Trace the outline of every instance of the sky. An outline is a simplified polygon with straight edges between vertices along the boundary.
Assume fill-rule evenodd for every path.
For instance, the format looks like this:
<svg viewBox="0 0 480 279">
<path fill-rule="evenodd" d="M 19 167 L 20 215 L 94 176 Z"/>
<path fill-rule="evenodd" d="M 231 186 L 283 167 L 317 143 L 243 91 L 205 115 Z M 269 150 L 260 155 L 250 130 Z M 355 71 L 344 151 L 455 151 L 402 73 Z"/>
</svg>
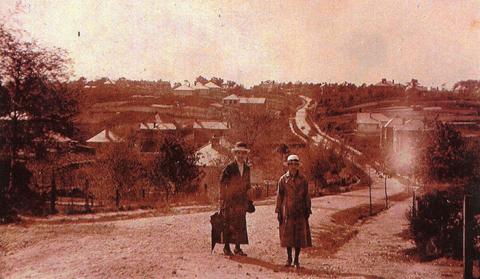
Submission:
<svg viewBox="0 0 480 279">
<path fill-rule="evenodd" d="M 33 38 L 43 45 L 65 48 L 74 62 L 75 77 L 83 76 L 92 79 L 101 77 L 176 81 L 193 80 L 200 75 L 209 78 L 214 76 L 250 86 L 264 80 L 289 81 L 375 83 L 384 78 L 404 83 L 415 77 L 424 86 L 452 86 L 455 81 L 467 79 L 480 79 L 480 1 L 412 1 L 408 0 L 350 1 L 231 1 L 199 1 L 61 0 L 1 0 L 0 5 L 0 21 L 11 27 L 25 30 L 24 39 L 29 40 Z"/>
</svg>

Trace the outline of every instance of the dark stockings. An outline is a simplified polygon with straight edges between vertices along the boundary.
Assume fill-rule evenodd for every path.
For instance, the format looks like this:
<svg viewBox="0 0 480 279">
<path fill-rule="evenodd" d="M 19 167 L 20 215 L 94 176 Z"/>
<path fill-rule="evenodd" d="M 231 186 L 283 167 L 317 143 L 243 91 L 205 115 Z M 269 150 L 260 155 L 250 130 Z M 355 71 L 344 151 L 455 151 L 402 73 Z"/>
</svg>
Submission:
<svg viewBox="0 0 480 279">
<path fill-rule="evenodd" d="M 224 248 L 225 250 L 229 250 L 230 252 L 230 243 L 225 243 Z M 241 250 L 240 245 L 241 244 L 235 244 L 235 250 Z"/>
<path fill-rule="evenodd" d="M 299 257 L 301 249 L 300 247 L 295 247 L 295 256 L 294 263 L 297 264 L 299 263 Z M 292 247 L 287 247 L 287 251 L 288 261 L 290 264 L 292 261 Z"/>
</svg>

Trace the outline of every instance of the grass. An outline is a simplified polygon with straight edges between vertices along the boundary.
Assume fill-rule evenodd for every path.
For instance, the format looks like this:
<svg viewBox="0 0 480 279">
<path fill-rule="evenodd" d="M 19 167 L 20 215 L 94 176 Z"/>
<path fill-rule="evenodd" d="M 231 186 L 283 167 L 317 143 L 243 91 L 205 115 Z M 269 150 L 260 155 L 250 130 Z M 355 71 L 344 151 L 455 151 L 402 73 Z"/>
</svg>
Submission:
<svg viewBox="0 0 480 279">
<path fill-rule="evenodd" d="M 359 231 L 359 227 L 367 220 L 385 210 L 385 205 L 382 203 L 372 204 L 372 214 L 370 217 L 370 208 L 369 204 L 364 204 L 354 207 L 336 212 L 331 217 L 331 223 L 321 226 L 319 231 L 312 230 L 312 237 L 316 245 L 313 248 L 306 251 L 309 254 L 316 256 L 327 258 L 331 257 L 338 252 L 341 247 L 347 243 L 357 235 Z M 406 192 L 403 192 L 389 197 L 389 201 L 393 202 L 402 201 L 412 196 Z"/>
</svg>

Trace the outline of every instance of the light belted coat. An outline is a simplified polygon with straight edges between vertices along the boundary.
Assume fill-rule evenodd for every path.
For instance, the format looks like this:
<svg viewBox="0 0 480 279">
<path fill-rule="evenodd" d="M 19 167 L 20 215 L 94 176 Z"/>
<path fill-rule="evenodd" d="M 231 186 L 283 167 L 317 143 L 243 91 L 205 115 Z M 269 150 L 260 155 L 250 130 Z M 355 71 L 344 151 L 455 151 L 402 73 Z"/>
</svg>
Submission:
<svg viewBox="0 0 480 279">
<path fill-rule="evenodd" d="M 311 202 L 308 190 L 308 183 L 305 177 L 298 172 L 295 176 L 287 172 L 280 178 L 278 182 L 277 199 L 275 213 L 282 213 L 283 219 L 279 228 L 281 247 L 311 247 L 312 245 L 311 234 L 308 219 L 308 217 L 311 213 Z"/>
</svg>

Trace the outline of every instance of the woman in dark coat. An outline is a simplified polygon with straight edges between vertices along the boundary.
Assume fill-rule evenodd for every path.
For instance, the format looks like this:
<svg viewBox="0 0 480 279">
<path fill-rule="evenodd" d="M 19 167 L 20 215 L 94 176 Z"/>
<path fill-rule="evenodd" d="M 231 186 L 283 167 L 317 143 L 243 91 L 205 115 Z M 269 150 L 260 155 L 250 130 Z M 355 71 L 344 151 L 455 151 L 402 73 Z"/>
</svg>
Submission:
<svg viewBox="0 0 480 279">
<path fill-rule="evenodd" d="M 250 188 L 250 168 L 246 163 L 247 155 L 249 151 L 244 143 L 238 142 L 232 150 L 236 159 L 227 165 L 222 172 L 220 180 L 220 210 L 225 219 L 224 241 L 225 245 L 224 250 L 224 255 L 233 255 L 229 243 L 235 244 L 234 255 L 247 256 L 240 248 L 240 244 L 248 244 L 248 238 L 246 220 L 246 215 L 248 203 L 248 191 Z"/>
<path fill-rule="evenodd" d="M 301 248 L 312 247 L 311 235 L 308 220 L 311 213 L 311 203 L 308 191 L 308 184 L 306 179 L 299 171 L 299 159 L 297 155 L 290 155 L 287 160 L 288 170 L 279 180 L 278 185 L 276 209 L 275 211 L 278 215 L 279 226 L 281 246 L 287 248 L 287 261 L 286 266 L 291 266 L 292 262 L 292 247 L 295 247 L 295 255 L 294 264 L 296 268 L 300 268 L 299 257 Z"/>
</svg>

